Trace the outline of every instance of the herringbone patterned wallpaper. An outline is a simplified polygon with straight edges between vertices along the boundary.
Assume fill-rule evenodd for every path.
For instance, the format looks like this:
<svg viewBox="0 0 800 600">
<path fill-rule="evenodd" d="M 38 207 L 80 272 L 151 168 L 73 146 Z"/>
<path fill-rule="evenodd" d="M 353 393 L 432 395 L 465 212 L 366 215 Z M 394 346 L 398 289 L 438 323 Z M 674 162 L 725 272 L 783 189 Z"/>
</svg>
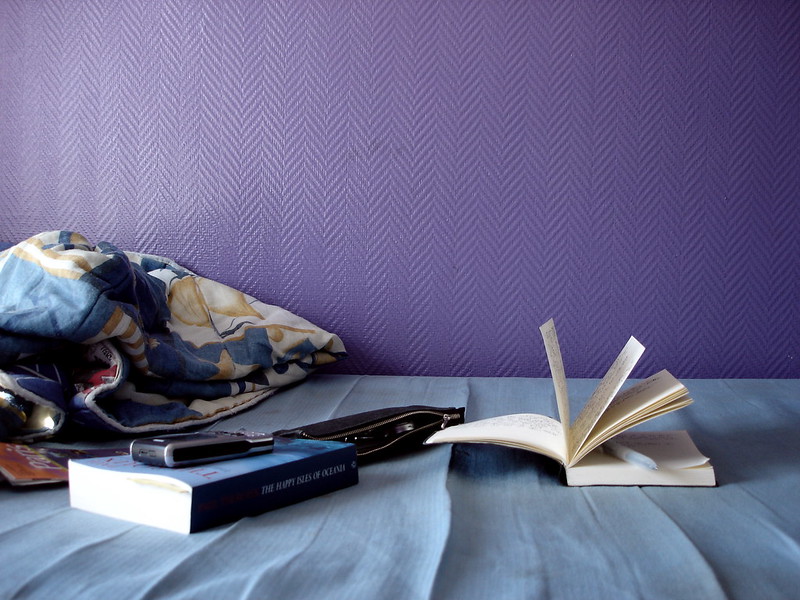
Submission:
<svg viewBox="0 0 800 600">
<path fill-rule="evenodd" d="M 639 376 L 666 367 L 679 377 L 800 377 L 798 295 L 800 260 L 800 1 L 443 1 L 0 0 L 0 239 L 12 242 L 47 229 L 73 229 L 128 249 L 161 254 L 270 303 L 279 304 L 341 335 L 352 355 L 337 371 L 375 374 L 547 376 L 546 360 L 536 327 L 552 315 L 558 323 L 568 376 L 600 376 L 631 333 L 648 347 Z"/>
</svg>

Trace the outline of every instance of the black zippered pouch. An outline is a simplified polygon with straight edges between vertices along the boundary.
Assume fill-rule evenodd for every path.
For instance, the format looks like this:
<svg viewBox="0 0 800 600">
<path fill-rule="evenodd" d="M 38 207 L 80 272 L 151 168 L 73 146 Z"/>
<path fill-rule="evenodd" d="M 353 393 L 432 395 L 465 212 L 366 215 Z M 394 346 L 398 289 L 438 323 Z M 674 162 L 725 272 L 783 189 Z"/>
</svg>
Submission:
<svg viewBox="0 0 800 600">
<path fill-rule="evenodd" d="M 301 427 L 272 432 L 274 436 L 347 442 L 355 445 L 360 463 L 373 462 L 422 447 L 425 440 L 437 430 L 464 422 L 464 408 L 443 408 L 420 405 L 378 409 L 306 425 Z"/>
</svg>

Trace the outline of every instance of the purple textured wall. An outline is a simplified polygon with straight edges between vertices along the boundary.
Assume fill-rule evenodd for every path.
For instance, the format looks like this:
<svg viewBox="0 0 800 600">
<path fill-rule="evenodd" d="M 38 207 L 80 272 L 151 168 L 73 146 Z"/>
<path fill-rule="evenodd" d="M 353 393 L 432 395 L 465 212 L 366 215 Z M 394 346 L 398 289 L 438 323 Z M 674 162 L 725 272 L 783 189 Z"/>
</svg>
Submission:
<svg viewBox="0 0 800 600">
<path fill-rule="evenodd" d="M 798 288 L 800 260 L 800 3 L 792 1 L 455 1 L 346 1 L 284 2 L 212 0 L 0 0 L 0 240 L 14 241 L 47 229 L 73 229 L 128 249 L 161 254 L 270 303 L 279 304 L 341 335 L 352 356 L 338 372 L 435 375 L 548 375 L 537 325 L 555 316 L 569 376 L 599 376 L 632 333 L 648 347 L 639 376 L 663 367 L 680 377 L 800 377 Z"/>
</svg>

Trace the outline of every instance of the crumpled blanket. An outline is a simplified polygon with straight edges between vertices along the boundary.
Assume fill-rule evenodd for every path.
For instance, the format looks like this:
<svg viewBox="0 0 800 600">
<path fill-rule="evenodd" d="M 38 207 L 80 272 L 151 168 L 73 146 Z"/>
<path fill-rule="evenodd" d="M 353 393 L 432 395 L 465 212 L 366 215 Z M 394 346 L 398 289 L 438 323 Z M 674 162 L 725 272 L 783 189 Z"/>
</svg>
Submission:
<svg viewBox="0 0 800 600">
<path fill-rule="evenodd" d="M 94 246 L 80 234 L 67 231 L 45 232 L 0 252 L 0 440 L 33 441 L 68 432 L 131 434 L 175 430 L 205 424 L 252 406 L 284 386 L 303 380 L 312 369 L 347 357 L 341 338 L 280 307 L 268 305 L 228 286 L 200 276 L 163 257 L 123 251 L 104 241 Z"/>
</svg>

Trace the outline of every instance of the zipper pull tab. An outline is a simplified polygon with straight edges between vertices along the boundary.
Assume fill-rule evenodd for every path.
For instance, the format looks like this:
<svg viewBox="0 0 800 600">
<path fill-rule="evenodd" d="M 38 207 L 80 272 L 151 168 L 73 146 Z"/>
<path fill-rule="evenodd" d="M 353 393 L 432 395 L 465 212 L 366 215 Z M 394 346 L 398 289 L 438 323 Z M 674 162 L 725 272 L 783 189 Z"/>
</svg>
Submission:
<svg viewBox="0 0 800 600">
<path fill-rule="evenodd" d="M 455 425 L 462 421 L 462 416 L 460 412 L 452 414 L 445 413 L 442 417 L 442 422 L 441 429 L 444 429 L 450 425 L 450 421 L 453 421 Z"/>
</svg>

